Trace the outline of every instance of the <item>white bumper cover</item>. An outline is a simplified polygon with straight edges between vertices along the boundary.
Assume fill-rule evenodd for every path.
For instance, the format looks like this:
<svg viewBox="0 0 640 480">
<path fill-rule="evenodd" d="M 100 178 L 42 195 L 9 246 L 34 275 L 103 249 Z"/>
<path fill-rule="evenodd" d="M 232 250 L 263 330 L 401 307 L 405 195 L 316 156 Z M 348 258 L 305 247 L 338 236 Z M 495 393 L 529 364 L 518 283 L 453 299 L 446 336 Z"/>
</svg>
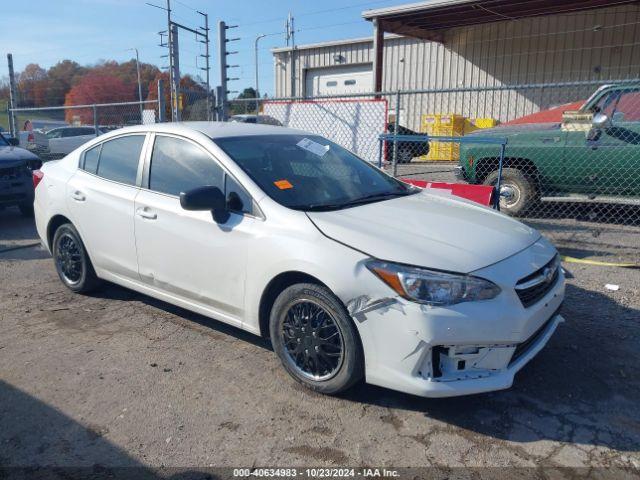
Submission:
<svg viewBox="0 0 640 480">
<path fill-rule="evenodd" d="M 553 285 L 536 303 L 525 308 L 514 289 L 517 282 L 549 262 L 557 251 L 545 240 L 540 240 L 531 247 L 503 261 L 472 273 L 490 280 L 499 285 L 502 291 L 494 300 L 463 303 L 444 308 L 421 305 L 397 297 L 380 303 L 381 307 L 353 314 L 360 333 L 365 353 L 367 382 L 407 393 L 428 397 L 444 397 L 472 394 L 509 388 L 513 382 L 515 374 L 545 346 L 560 323 L 564 320 L 558 312 L 564 297 L 564 277 L 561 271 Z"/>
</svg>

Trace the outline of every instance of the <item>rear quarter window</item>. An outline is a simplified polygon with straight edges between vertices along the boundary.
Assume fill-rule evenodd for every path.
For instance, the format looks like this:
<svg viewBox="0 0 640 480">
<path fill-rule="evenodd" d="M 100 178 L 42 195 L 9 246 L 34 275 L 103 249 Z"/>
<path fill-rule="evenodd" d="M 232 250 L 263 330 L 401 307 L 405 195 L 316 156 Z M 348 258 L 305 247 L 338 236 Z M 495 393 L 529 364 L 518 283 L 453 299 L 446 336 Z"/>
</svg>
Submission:
<svg viewBox="0 0 640 480">
<path fill-rule="evenodd" d="M 89 173 L 96 174 L 97 172 L 99 158 L 102 145 L 100 144 L 90 149 L 85 152 L 83 161 L 82 168 Z"/>
</svg>

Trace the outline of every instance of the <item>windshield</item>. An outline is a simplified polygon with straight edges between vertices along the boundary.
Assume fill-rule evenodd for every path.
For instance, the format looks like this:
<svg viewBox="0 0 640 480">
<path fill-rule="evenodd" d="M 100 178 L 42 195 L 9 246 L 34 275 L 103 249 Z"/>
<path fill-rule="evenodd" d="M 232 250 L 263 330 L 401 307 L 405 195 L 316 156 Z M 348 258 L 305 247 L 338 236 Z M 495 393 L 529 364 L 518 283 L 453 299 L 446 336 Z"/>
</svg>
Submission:
<svg viewBox="0 0 640 480">
<path fill-rule="evenodd" d="M 215 139 L 216 143 L 274 200 L 287 207 L 299 210 L 334 210 L 409 194 L 415 193 L 419 190 L 392 178 L 340 146 L 320 136 L 285 134 L 280 135 L 245 136 Z"/>
<path fill-rule="evenodd" d="M 0 146 L 9 146 L 9 144 L 2 134 L 0 132 Z"/>
</svg>

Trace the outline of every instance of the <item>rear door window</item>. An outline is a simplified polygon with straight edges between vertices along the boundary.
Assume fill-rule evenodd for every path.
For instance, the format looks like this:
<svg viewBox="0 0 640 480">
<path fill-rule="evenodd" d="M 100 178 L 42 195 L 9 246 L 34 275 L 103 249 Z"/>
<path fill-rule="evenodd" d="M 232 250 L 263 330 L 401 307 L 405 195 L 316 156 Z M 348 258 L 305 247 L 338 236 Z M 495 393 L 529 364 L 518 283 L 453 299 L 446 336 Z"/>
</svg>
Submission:
<svg viewBox="0 0 640 480">
<path fill-rule="evenodd" d="M 145 135 L 129 135 L 104 142 L 100 151 L 97 172 L 98 175 L 106 179 L 130 185 L 135 185 L 141 150 L 145 139 Z"/>
</svg>

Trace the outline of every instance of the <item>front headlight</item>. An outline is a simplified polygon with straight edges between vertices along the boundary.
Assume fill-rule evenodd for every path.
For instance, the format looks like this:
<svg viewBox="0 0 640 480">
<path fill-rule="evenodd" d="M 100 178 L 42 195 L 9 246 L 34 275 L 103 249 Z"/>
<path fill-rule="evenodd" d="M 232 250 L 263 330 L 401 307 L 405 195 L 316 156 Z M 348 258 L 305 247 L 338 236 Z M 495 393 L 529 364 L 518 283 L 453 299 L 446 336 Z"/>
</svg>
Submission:
<svg viewBox="0 0 640 480">
<path fill-rule="evenodd" d="M 491 299 L 496 297 L 501 291 L 497 285 L 485 279 L 463 274 L 455 274 L 402 265 L 376 260 L 371 260 L 366 264 L 368 268 L 401 296 L 409 300 L 428 305 L 439 306 L 453 305 L 458 303 Z"/>
</svg>

